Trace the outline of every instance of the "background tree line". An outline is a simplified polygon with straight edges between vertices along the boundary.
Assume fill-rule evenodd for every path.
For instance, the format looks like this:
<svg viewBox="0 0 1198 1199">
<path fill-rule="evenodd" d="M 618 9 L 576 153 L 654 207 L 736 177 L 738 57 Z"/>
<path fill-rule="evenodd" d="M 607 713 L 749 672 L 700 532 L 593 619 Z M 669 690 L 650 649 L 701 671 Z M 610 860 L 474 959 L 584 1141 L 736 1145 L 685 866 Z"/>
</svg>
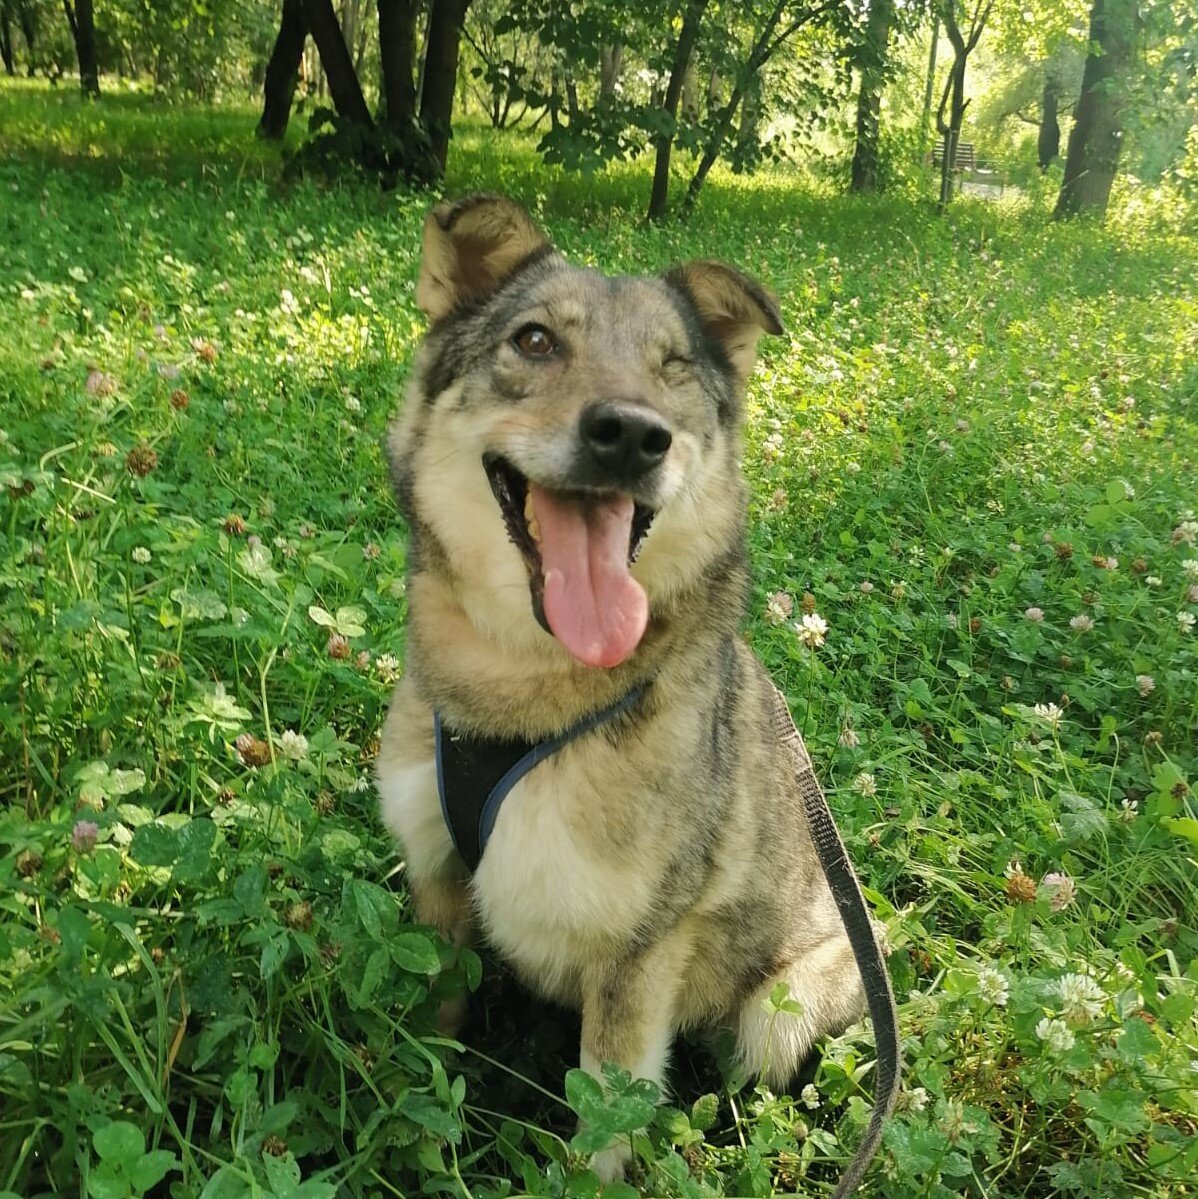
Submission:
<svg viewBox="0 0 1198 1199">
<path fill-rule="evenodd" d="M 533 136 L 544 159 L 573 170 L 592 171 L 613 160 L 645 159 L 650 220 L 692 208 L 715 163 L 745 173 L 773 160 L 802 159 L 810 168 L 845 175 L 850 189 L 866 193 L 925 177 L 938 142 L 939 201 L 946 206 L 960 183 L 960 147 L 968 141 L 995 165 L 1053 170 L 1065 147 L 1056 214 L 1104 213 L 1119 170 L 1153 182 L 1167 175 L 1184 188 L 1198 186 L 1198 0 L 853 0 L 441 0 L 0 0 L 0 49 L 6 71 L 61 78 L 76 70 L 84 94 L 99 99 L 103 77 L 149 83 L 158 94 L 211 100 L 230 93 L 261 95 L 260 137 L 282 139 L 297 103 L 312 109 L 305 161 L 323 165 L 350 160 L 393 181 L 433 183 L 444 173 L 455 119 L 465 116 Z"/>
</svg>

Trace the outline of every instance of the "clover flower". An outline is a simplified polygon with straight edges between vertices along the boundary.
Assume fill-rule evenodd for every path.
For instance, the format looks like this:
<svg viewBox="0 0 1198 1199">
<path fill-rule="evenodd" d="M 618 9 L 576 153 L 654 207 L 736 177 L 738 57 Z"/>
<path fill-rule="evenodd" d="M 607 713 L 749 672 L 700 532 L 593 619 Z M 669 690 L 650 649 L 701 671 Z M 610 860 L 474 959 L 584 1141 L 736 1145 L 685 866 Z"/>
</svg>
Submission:
<svg viewBox="0 0 1198 1199">
<path fill-rule="evenodd" d="M 1067 973 L 1057 980 L 1057 992 L 1061 1000 L 1062 1014 L 1067 1021 L 1074 1024 L 1086 1024 L 1101 1014 L 1103 1005 L 1107 997 L 1101 987 L 1088 975 L 1076 973 Z"/>
<path fill-rule="evenodd" d="M 769 623 L 775 625 L 781 625 L 793 614 L 794 606 L 794 600 L 789 594 L 779 591 L 768 596 L 765 611 L 765 620 Z"/>
<path fill-rule="evenodd" d="M 1155 681 L 1152 675 L 1140 674 L 1136 676 L 1136 684 L 1140 697 L 1145 698 L 1151 694 L 1155 689 Z"/>
<path fill-rule="evenodd" d="M 825 642 L 829 625 L 818 613 L 812 612 L 804 615 L 801 621 L 794 626 L 799 641 L 806 646 L 813 649 L 822 646 Z"/>
<path fill-rule="evenodd" d="M 145 565 L 150 562 L 152 558 L 151 552 L 147 547 L 141 546 L 137 546 L 131 552 L 131 559 L 136 563 Z"/>
<path fill-rule="evenodd" d="M 1055 912 L 1060 912 L 1070 905 L 1076 897 L 1076 884 L 1070 876 L 1060 872 L 1052 872 L 1045 875 L 1041 881 L 1041 888 L 1045 891 L 1051 910 Z"/>
<path fill-rule="evenodd" d="M 1067 1052 L 1075 1045 L 1075 1038 L 1073 1033 L 1062 1019 L 1043 1017 L 1036 1026 L 1035 1034 L 1046 1046 L 1051 1052 L 1059 1054 Z"/>
<path fill-rule="evenodd" d="M 1009 995 L 1009 982 L 999 970 L 987 965 L 979 968 L 977 976 L 977 989 L 979 997 L 985 1002 L 995 1006 L 1006 1006 Z"/>
<path fill-rule="evenodd" d="M 864 797 L 874 797 L 877 793 L 877 786 L 874 774 L 867 772 L 860 772 L 855 778 L 853 782 L 853 787 Z"/>
<path fill-rule="evenodd" d="M 1054 730 L 1058 728 L 1065 712 L 1055 703 L 1047 703 L 1045 704 L 1036 704 L 1033 709 L 1034 715 Z"/>
<path fill-rule="evenodd" d="M 1185 635 L 1191 633 L 1198 620 L 1193 614 L 1185 611 L 1181 611 L 1177 613 L 1176 618 L 1179 632 Z"/>
<path fill-rule="evenodd" d="M 293 761 L 300 761 L 307 757 L 309 748 L 307 737 L 292 730 L 288 729 L 281 734 L 278 743 L 280 753 L 285 757 Z"/>
<path fill-rule="evenodd" d="M 1082 613 L 1071 618 L 1069 622 L 1071 628 L 1078 632 L 1088 632 L 1094 628 L 1094 619 L 1087 614 Z"/>
<path fill-rule="evenodd" d="M 1026 619 L 1034 623 L 1041 623 L 1044 619 L 1044 613 L 1042 609 L 1036 606 L 1032 606 L 1027 608 L 1024 613 Z"/>
<path fill-rule="evenodd" d="M 70 840 L 72 848 L 81 853 L 90 853 L 94 848 L 98 839 L 99 827 L 95 822 L 88 820 L 78 820 L 72 830 Z"/>
</svg>

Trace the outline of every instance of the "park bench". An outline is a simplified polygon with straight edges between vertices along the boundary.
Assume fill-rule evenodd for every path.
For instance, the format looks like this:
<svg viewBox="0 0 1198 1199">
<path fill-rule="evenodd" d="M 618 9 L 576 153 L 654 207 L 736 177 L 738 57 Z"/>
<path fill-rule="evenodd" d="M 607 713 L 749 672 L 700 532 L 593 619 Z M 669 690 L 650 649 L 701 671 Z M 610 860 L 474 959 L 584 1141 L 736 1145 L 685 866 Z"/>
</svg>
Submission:
<svg viewBox="0 0 1198 1199">
<path fill-rule="evenodd" d="M 974 144 L 969 142 L 957 142 L 953 166 L 955 170 L 971 172 L 977 170 L 977 162 Z M 945 140 L 942 136 L 937 142 L 933 151 L 933 165 L 938 167 L 943 164 L 945 152 Z"/>
</svg>

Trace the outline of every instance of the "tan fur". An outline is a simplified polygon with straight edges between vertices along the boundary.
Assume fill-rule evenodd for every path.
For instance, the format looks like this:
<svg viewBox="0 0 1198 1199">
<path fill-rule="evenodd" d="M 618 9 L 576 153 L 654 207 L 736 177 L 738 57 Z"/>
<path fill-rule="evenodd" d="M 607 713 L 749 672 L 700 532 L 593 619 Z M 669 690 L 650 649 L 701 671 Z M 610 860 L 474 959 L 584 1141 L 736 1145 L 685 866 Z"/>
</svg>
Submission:
<svg viewBox="0 0 1198 1199">
<path fill-rule="evenodd" d="M 429 384 L 448 362 L 473 360 L 479 336 L 470 324 L 436 326 L 417 362 L 406 407 L 390 445 L 414 540 L 407 669 L 385 724 L 377 769 L 384 819 L 402 843 L 419 916 L 461 944 L 479 928 L 532 989 L 582 1009 L 581 1064 L 593 1073 L 607 1060 L 664 1084 L 670 1041 L 679 1029 L 722 1023 L 734 1029 L 745 1066 L 784 1086 L 817 1038 L 856 1019 L 863 1003 L 855 964 L 809 837 L 790 766 L 771 735 L 772 684 L 737 633 L 743 599 L 743 499 L 738 421 L 717 415 L 709 395 L 718 383 L 739 396 L 760 333 L 779 324 L 769 293 L 720 264 L 699 263 L 676 273 L 708 334 L 721 340 L 727 358 L 705 367 L 684 304 L 659 280 L 606 281 L 558 262 L 530 275 L 526 297 L 505 295 L 495 320 L 537 320 L 570 338 L 562 362 L 527 367 L 500 345 L 438 391 Z M 610 671 L 581 666 L 532 617 L 526 564 L 509 540 L 481 463 L 484 453 L 501 452 L 529 476 L 558 486 L 579 412 L 597 397 L 631 394 L 669 418 L 675 437 L 660 477 L 659 510 L 632 572 L 649 597 L 650 625 L 633 657 Z M 507 798 L 479 867 L 470 877 L 445 829 L 436 789 L 431 731 L 435 706 L 450 727 L 497 736 L 543 739 L 611 702 L 645 679 L 652 683 L 634 718 L 610 733 L 575 740 L 523 777 Z M 453 248 L 439 222 L 426 237 L 423 305 L 435 316 L 455 313 L 459 253 L 513 266 L 545 242 L 501 207 L 473 227 L 497 229 L 500 243 Z M 780 980 L 802 1006 L 802 1016 L 770 1013 L 765 1000 Z M 628 1147 L 616 1147 L 595 1162 L 606 1178 L 620 1174 Z M 689 347 L 691 366 L 677 370 L 668 357 L 678 345 Z"/>
</svg>

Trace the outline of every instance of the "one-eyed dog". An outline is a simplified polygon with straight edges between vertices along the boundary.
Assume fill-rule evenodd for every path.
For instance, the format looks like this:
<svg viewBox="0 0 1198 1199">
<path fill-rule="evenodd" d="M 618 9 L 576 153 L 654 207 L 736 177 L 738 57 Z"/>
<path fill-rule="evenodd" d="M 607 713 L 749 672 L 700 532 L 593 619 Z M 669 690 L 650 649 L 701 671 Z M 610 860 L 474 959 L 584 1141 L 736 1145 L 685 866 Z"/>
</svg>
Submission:
<svg viewBox="0 0 1198 1199">
<path fill-rule="evenodd" d="M 407 663 L 384 729 L 377 769 L 384 819 L 402 842 L 418 917 L 462 944 L 478 926 L 527 986 L 582 1010 L 581 1066 L 598 1076 L 606 1061 L 661 1084 L 675 1032 L 701 1024 L 732 1027 L 744 1065 L 778 1087 L 788 1082 L 818 1036 L 845 1028 L 864 1008 L 857 967 L 812 844 L 792 770 L 773 733 L 775 690 L 739 634 L 746 603 L 746 493 L 739 466 L 744 393 L 760 334 L 782 332 L 777 302 L 759 283 L 716 261 L 690 261 L 659 276 L 614 277 L 569 265 L 520 207 L 498 197 L 478 196 L 436 207 L 427 217 L 416 299 L 431 321 L 390 446 L 398 496 L 411 533 Z M 621 1173 L 629 1149 L 625 1145 L 602 1153 L 595 1166 L 605 1178 Z M 774 1013 L 766 999 L 781 981 L 802 1014 Z"/>
</svg>

